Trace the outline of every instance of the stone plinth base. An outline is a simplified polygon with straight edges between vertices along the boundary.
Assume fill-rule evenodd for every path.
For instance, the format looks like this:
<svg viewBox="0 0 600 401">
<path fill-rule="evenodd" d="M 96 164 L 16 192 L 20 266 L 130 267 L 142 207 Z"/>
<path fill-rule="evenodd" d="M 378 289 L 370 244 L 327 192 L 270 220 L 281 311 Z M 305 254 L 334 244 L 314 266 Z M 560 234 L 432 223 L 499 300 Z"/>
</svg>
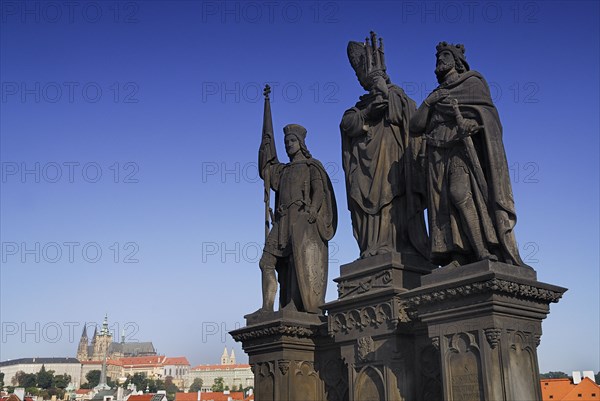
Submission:
<svg viewBox="0 0 600 401">
<path fill-rule="evenodd" d="M 246 315 L 247 326 L 230 333 L 235 340 L 241 342 L 244 350 L 249 356 L 249 362 L 255 375 L 255 399 L 262 401 L 320 401 L 325 399 L 325 385 L 316 369 L 315 362 L 315 352 L 320 333 L 326 333 L 324 319 L 317 315 L 293 311 L 284 311 Z"/>
<path fill-rule="evenodd" d="M 325 304 L 323 309 L 328 311 L 328 330 L 347 368 L 348 400 L 416 401 L 420 399 L 421 377 L 417 370 L 417 354 L 420 358 L 429 341 L 423 326 L 412 321 L 408 316 L 405 304 L 399 295 L 420 285 L 422 276 L 431 272 L 431 266 L 419 259 L 410 260 L 392 253 L 359 260 L 340 267 L 340 277 L 334 280 L 338 283 L 338 300 Z M 434 366 L 438 364 L 437 358 L 428 358 Z"/>
<path fill-rule="evenodd" d="M 440 268 L 422 279 L 422 286 L 400 296 L 421 322 L 427 326 L 427 334 L 439 352 L 443 390 L 443 399 L 447 401 L 469 400 L 494 401 L 541 401 L 537 353 L 536 349 L 542 333 L 541 322 L 549 312 L 549 304 L 558 301 L 567 289 L 537 281 L 535 270 L 488 261 L 482 261 L 470 265 Z"/>
</svg>

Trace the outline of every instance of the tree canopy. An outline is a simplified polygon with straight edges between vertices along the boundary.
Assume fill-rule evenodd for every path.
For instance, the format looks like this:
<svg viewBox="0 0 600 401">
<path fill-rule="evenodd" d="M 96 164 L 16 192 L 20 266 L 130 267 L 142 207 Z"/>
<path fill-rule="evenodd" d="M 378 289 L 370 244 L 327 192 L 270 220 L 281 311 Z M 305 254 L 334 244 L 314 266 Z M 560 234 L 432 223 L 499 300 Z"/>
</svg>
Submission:
<svg viewBox="0 0 600 401">
<path fill-rule="evenodd" d="M 200 378 L 195 378 L 192 383 L 189 389 L 189 392 L 196 392 L 201 391 L 203 383 L 203 380 Z"/>
</svg>

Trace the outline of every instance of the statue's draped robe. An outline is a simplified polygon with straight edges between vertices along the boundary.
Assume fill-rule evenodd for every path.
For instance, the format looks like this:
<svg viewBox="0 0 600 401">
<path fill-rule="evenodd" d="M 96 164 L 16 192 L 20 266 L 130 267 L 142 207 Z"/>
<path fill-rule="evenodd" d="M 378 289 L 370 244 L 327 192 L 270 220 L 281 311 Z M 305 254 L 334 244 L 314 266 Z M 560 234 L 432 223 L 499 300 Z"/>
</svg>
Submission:
<svg viewBox="0 0 600 401">
<path fill-rule="evenodd" d="M 420 146 L 420 138 L 409 138 L 409 121 L 416 108 L 414 101 L 407 96 L 402 89 L 389 83 L 388 108 L 384 115 L 377 121 L 366 120 L 360 112 L 376 99 L 372 94 L 363 95 L 355 106 L 344 113 L 341 123 L 343 169 L 345 173 L 348 207 L 351 212 L 353 231 L 361 252 L 361 258 L 388 252 L 396 252 L 418 254 L 426 257 L 428 253 L 427 237 L 424 220 L 425 188 L 414 163 Z"/>
<path fill-rule="evenodd" d="M 473 199 L 476 206 L 483 237 L 487 249 L 498 256 L 500 261 L 511 264 L 524 265 L 520 257 L 513 230 L 516 223 L 516 215 L 506 156 L 502 140 L 502 128 L 497 110 L 493 104 L 487 83 L 478 72 L 470 71 L 460 75 L 455 81 L 440 86 L 448 91 L 448 97 L 432 106 L 425 131 L 427 145 L 428 177 L 428 215 L 431 244 L 431 258 L 433 263 L 444 265 L 452 261 L 451 253 L 469 253 L 471 249 L 470 243 L 461 225 L 459 213 L 450 200 L 448 174 L 454 159 L 458 157 L 465 161 L 464 165 L 468 170 Z M 476 120 L 483 127 L 471 137 L 485 180 L 485 185 L 477 181 L 472 161 L 468 157 L 463 139 L 459 137 L 455 114 L 451 104 L 451 99 L 457 99 L 462 117 Z M 487 188 L 487 194 L 481 192 Z"/>
<path fill-rule="evenodd" d="M 267 238 L 264 251 L 277 257 L 277 269 L 280 289 L 281 308 L 293 301 L 299 310 L 314 313 L 320 313 L 319 307 L 324 303 L 328 272 L 328 242 L 334 235 L 337 225 L 337 212 L 334 194 L 330 180 L 321 163 L 313 158 L 284 164 L 278 162 L 267 148 L 261 147 L 259 158 L 261 173 L 268 180 L 270 187 L 276 194 L 273 226 Z M 316 222 L 309 223 L 308 205 L 312 206 L 316 212 Z"/>
</svg>

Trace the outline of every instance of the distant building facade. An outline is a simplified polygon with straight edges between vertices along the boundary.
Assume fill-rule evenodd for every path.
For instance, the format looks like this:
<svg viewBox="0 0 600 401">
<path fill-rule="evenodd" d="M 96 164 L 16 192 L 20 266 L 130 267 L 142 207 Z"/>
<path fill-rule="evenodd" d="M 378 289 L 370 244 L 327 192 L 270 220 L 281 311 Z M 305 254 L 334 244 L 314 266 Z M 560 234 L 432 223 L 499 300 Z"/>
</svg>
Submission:
<svg viewBox="0 0 600 401">
<path fill-rule="evenodd" d="M 165 358 L 162 365 L 164 378 L 169 377 L 173 378 L 173 383 L 180 389 L 186 388 L 192 384 L 188 383 L 188 379 L 191 366 L 189 362 L 186 357 L 172 357 L 170 358 Z"/>
<path fill-rule="evenodd" d="M 116 382 L 122 375 L 122 363 L 118 360 L 106 360 L 106 376 L 112 381 Z M 101 371 L 102 369 L 103 361 L 80 361 L 81 367 L 81 384 L 85 383 L 87 382 L 86 375 L 91 371 L 96 370 Z"/>
<path fill-rule="evenodd" d="M 57 376 L 65 374 L 69 375 L 74 386 L 79 386 L 81 382 L 81 364 L 76 358 L 64 357 L 57 357 L 55 358 L 22 358 L 0 362 L 0 372 L 5 373 L 4 382 L 8 385 L 12 384 L 17 372 L 22 371 L 28 374 L 39 372 L 44 365 L 46 371 L 53 370 Z"/>
<path fill-rule="evenodd" d="M 93 336 L 90 343 L 87 333 L 87 328 L 85 325 L 78 345 L 76 357 L 81 361 L 102 361 L 105 357 L 108 359 L 115 359 L 124 357 L 147 356 L 154 356 L 157 354 L 152 342 L 125 342 L 125 336 L 122 334 L 120 342 L 113 342 L 113 336 L 109 329 L 107 316 L 105 316 L 100 333 L 95 327 Z"/>
<path fill-rule="evenodd" d="M 254 375 L 251 370 L 250 365 L 246 364 L 237 364 L 235 358 L 234 350 L 232 348 L 230 356 L 225 347 L 221 360 L 221 364 L 217 365 L 200 365 L 191 369 L 189 377 L 189 386 L 197 378 L 201 378 L 203 383 L 202 388 L 202 392 L 210 391 L 216 378 L 222 377 L 224 385 L 231 389 L 235 386 L 238 389 L 240 385 L 244 388 L 254 385 Z"/>
</svg>

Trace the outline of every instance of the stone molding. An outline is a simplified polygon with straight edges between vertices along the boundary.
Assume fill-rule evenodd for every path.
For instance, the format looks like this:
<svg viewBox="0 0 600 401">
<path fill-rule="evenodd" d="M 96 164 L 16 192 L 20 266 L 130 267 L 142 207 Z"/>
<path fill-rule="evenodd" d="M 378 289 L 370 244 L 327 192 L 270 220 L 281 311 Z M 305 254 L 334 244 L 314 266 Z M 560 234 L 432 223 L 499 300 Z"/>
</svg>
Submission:
<svg viewBox="0 0 600 401">
<path fill-rule="evenodd" d="M 497 292 L 516 297 L 531 300 L 552 303 L 558 302 L 562 296 L 563 292 L 554 291 L 532 285 L 524 284 L 502 279 L 494 278 L 489 280 L 462 285 L 449 288 L 434 289 L 430 292 L 418 295 L 414 295 L 407 299 L 411 306 L 417 306 L 431 304 L 452 299 L 464 298 L 466 296 L 490 292 Z"/>
<path fill-rule="evenodd" d="M 268 327 L 258 327 L 254 329 L 249 328 L 242 332 L 230 333 L 235 341 L 244 341 L 279 335 L 283 335 L 301 338 L 312 338 L 317 334 L 317 330 L 311 328 L 285 323 L 280 323 L 280 324 Z"/>
</svg>

